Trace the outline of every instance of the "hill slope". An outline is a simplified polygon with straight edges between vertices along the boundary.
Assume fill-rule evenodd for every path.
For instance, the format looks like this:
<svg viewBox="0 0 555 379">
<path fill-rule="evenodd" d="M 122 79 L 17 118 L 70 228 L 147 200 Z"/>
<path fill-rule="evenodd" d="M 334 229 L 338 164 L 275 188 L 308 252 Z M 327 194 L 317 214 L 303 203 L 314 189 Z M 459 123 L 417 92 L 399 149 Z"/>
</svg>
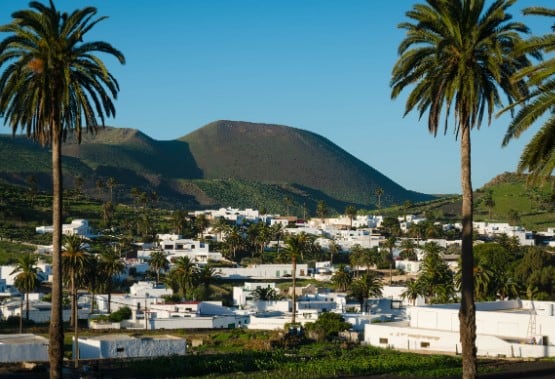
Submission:
<svg viewBox="0 0 555 379">
<path fill-rule="evenodd" d="M 103 180 L 113 176 L 120 185 L 118 201 L 130 200 L 129 189 L 133 187 L 157 192 L 165 202 L 192 208 L 211 206 L 264 206 L 270 211 L 283 211 L 283 197 L 289 197 L 299 206 L 313 210 L 319 200 L 324 200 L 331 208 L 341 212 L 348 203 L 361 208 L 374 208 L 376 201 L 374 192 L 377 187 L 384 189 L 381 204 L 400 204 L 407 200 L 414 202 L 429 200 L 432 196 L 407 190 L 326 139 L 313 133 L 285 126 L 226 121 L 217 121 L 201 128 L 179 139 L 170 141 L 157 141 L 137 130 L 118 128 L 106 128 L 93 135 L 86 133 L 80 146 L 71 138 L 63 145 L 65 186 L 72 186 L 76 175 L 81 176 L 88 191 L 93 194 L 97 178 Z M 24 185 L 27 175 L 38 176 L 41 187 L 47 189 L 49 185 L 50 155 L 48 150 L 30 142 L 24 138 L 2 135 L 0 139 L 0 178 L 7 182 Z"/>
</svg>

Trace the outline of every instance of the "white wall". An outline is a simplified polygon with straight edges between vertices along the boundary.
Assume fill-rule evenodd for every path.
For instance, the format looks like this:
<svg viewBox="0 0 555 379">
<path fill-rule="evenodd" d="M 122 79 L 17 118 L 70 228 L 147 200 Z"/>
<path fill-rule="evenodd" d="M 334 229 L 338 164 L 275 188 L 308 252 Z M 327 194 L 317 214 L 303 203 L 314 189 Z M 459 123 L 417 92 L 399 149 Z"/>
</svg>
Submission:
<svg viewBox="0 0 555 379">
<path fill-rule="evenodd" d="M 32 334 L 18 334 L 16 335 L 4 335 L 0 336 L 0 362 L 22 362 L 26 361 L 31 362 L 39 362 L 48 361 L 48 341 L 45 337 L 36 336 Z"/>
<path fill-rule="evenodd" d="M 174 355 L 185 355 L 186 351 L 186 343 L 185 339 L 167 336 L 166 338 L 162 337 L 153 337 L 137 338 L 124 335 L 119 335 L 115 336 L 111 336 L 106 339 L 102 337 L 86 338 L 79 338 L 79 344 L 80 358 L 86 359 L 103 358 L 152 357 Z"/>
</svg>

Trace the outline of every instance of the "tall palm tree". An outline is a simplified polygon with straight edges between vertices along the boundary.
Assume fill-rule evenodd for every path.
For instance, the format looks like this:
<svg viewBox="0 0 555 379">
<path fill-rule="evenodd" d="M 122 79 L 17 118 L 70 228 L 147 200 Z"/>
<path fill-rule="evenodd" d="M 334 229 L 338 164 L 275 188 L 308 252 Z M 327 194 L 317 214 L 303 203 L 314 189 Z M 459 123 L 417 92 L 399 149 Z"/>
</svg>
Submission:
<svg viewBox="0 0 555 379">
<path fill-rule="evenodd" d="M 445 115 L 445 132 L 448 127 L 448 120 L 453 116 L 455 137 L 460 137 L 463 230 L 462 235 L 462 290 L 461 305 L 459 313 L 463 363 L 463 378 L 472 378 L 476 376 L 477 365 L 475 339 L 476 335 L 473 277 L 472 233 L 473 213 L 473 196 L 471 180 L 471 148 L 470 133 L 473 128 L 479 128 L 485 114 L 490 121 L 495 108 L 501 106 L 500 92 L 505 93 L 509 102 L 521 97 L 526 89 L 522 81 L 510 81 L 511 76 L 520 69 L 530 64 L 525 54 L 515 54 L 515 47 L 522 42 L 521 34 L 529 31 L 523 24 L 510 21 L 512 17 L 506 12 L 515 0 L 501 0 L 494 2 L 486 9 L 485 0 L 429 0 L 424 4 L 418 4 L 405 14 L 411 21 L 402 23 L 398 26 L 406 31 L 406 36 L 399 46 L 400 57 L 392 71 L 392 98 L 396 98 L 407 87 L 411 91 L 407 99 L 405 115 L 415 109 L 421 117 L 428 112 L 428 129 L 435 136 L 438 132 L 441 116 Z"/>
<path fill-rule="evenodd" d="M 85 283 L 85 271 L 84 267 L 87 260 L 86 256 L 85 247 L 81 236 L 75 234 L 64 237 L 64 242 L 62 256 L 62 275 L 65 282 L 70 284 L 71 300 L 71 324 L 74 328 L 75 353 L 74 358 L 74 367 L 78 368 L 79 356 L 78 331 L 78 315 L 77 292 L 79 285 Z"/>
<path fill-rule="evenodd" d="M 29 320 L 29 311 L 30 307 L 29 300 L 29 293 L 35 289 L 39 285 L 38 274 L 41 269 L 36 266 L 37 262 L 37 256 L 30 253 L 19 256 L 15 267 L 9 275 L 17 274 L 14 280 L 14 285 L 20 292 L 25 294 L 26 302 L 26 319 Z M 23 316 L 21 314 L 20 317 L 20 322 Z M 21 313 L 24 308 L 21 306 Z M 20 333 L 21 331 L 21 322 L 20 324 Z"/>
<path fill-rule="evenodd" d="M 376 204 L 378 209 L 381 209 L 381 199 L 384 193 L 384 189 L 381 187 L 376 187 L 374 190 L 374 194 L 376 197 Z"/>
<path fill-rule="evenodd" d="M 111 313 L 111 295 L 113 290 L 114 282 L 114 277 L 123 272 L 125 268 L 125 265 L 118 252 L 107 246 L 100 254 L 100 269 L 105 279 L 105 285 L 106 291 L 108 295 L 108 313 Z"/>
<path fill-rule="evenodd" d="M 122 63 L 126 62 L 123 54 L 105 42 L 85 42 L 88 32 L 105 17 L 95 18 L 97 10 L 93 6 L 62 14 L 56 9 L 52 0 L 47 6 L 33 0 L 27 9 L 12 13 L 13 22 L 0 27 L 0 32 L 9 33 L 0 43 L 0 113 L 15 134 L 18 128 L 24 129 L 28 136 L 44 145 L 51 145 L 53 194 L 52 209 L 53 226 L 52 293 L 52 311 L 50 323 L 49 344 L 50 376 L 54 378 L 62 378 L 63 349 L 61 257 L 62 197 L 61 143 L 65 138 L 68 131 L 75 130 L 79 142 L 83 125 L 95 131 L 99 124 L 103 126 L 105 117 L 115 116 L 115 108 L 111 98 L 116 98 L 119 88 L 117 81 L 109 72 L 97 53 L 107 54 L 116 57 Z"/>
<path fill-rule="evenodd" d="M 349 219 L 350 223 L 350 227 L 352 230 L 353 219 L 356 217 L 357 213 L 357 208 L 352 205 L 346 206 L 345 213 Z"/>
<path fill-rule="evenodd" d="M 510 124 L 503 141 L 505 147 L 512 139 L 520 137 L 522 133 L 535 123 L 542 115 L 547 114 L 548 116 L 543 125 L 523 150 L 518 166 L 520 172 L 528 171 L 532 182 L 549 179 L 553 173 L 555 165 L 555 57 L 551 55 L 551 57 L 532 66 L 524 68 L 514 75 L 513 80 L 517 81 L 527 77 L 527 84 L 531 92 L 520 101 L 524 104 Z M 539 50 L 552 54 L 555 51 L 555 23 L 552 27 L 553 32 L 545 35 L 532 37 L 525 42 L 523 50 L 535 52 Z M 523 14 L 555 17 L 555 8 L 551 9 L 539 7 L 524 8 Z M 512 109 L 514 105 L 507 108 Z"/>
<path fill-rule="evenodd" d="M 156 276 L 156 285 L 158 285 L 160 281 L 160 271 L 169 269 L 169 261 L 166 253 L 162 250 L 157 250 L 150 253 L 149 265 L 151 269 L 155 272 Z"/>
<path fill-rule="evenodd" d="M 90 296 L 90 313 L 94 313 L 95 298 L 95 294 L 100 290 L 105 282 L 103 281 L 104 277 L 102 275 L 100 268 L 100 262 L 98 254 L 90 254 L 86 256 L 85 270 L 84 273 L 84 285 L 89 292 Z"/>
<path fill-rule="evenodd" d="M 215 271 L 217 270 L 208 264 L 201 267 L 196 271 L 194 279 L 195 290 L 196 296 L 194 297 L 198 300 L 208 300 L 211 295 L 211 287 L 217 277 L 221 276 Z"/>
<path fill-rule="evenodd" d="M 79 282 L 83 282 L 85 262 L 86 262 L 86 254 L 84 242 L 81 236 L 75 234 L 64 236 L 64 241 L 62 255 L 62 273 L 63 280 L 67 285 L 69 284 L 71 295 L 71 326 L 75 326 L 77 318 L 77 291 L 79 286 Z"/>
<path fill-rule="evenodd" d="M 302 232 L 298 234 L 291 235 L 286 238 L 286 242 L 287 246 L 286 250 L 291 262 L 292 266 L 292 324 L 296 324 L 296 274 L 297 262 L 298 258 L 302 257 L 310 248 L 311 240 L 309 236 L 306 233 Z"/>
</svg>

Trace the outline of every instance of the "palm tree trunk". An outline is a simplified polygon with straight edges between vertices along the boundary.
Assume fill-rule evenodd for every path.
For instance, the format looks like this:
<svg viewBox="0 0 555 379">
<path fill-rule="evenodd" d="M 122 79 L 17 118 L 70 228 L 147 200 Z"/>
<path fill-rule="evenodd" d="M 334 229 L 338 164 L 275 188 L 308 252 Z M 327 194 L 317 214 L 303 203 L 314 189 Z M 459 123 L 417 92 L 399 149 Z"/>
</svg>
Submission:
<svg viewBox="0 0 555 379">
<path fill-rule="evenodd" d="M 26 320 L 29 321 L 29 313 L 30 307 L 29 292 L 27 292 L 26 295 Z"/>
<path fill-rule="evenodd" d="M 71 274 L 71 310 L 70 327 L 74 327 L 76 322 L 75 315 L 75 311 L 77 306 L 76 303 L 76 299 L 75 278 L 75 274 L 73 271 Z"/>
<path fill-rule="evenodd" d="M 52 271 L 53 277 L 52 284 L 51 315 L 49 333 L 49 347 L 50 379 L 62 379 L 63 355 L 63 345 L 64 337 L 62 311 L 62 281 L 61 252 L 62 230 L 62 208 L 63 192 L 61 158 L 61 139 L 59 125 L 54 121 L 51 126 L 52 156 L 52 168 L 53 190 L 52 211 L 53 229 L 52 242 L 53 246 L 52 257 Z"/>
<path fill-rule="evenodd" d="M 20 312 L 19 329 L 19 334 L 22 334 L 23 326 L 23 306 L 24 302 L 23 300 L 23 296 L 21 296 L 20 301 Z"/>
<path fill-rule="evenodd" d="M 78 331 L 78 317 L 77 294 L 77 290 L 75 284 L 75 276 L 72 279 L 72 300 L 74 304 L 73 313 L 72 317 L 74 324 L 74 344 L 75 348 L 74 363 L 74 367 L 77 368 L 79 367 L 79 354 Z"/>
<path fill-rule="evenodd" d="M 296 256 L 292 255 L 292 285 L 293 289 L 292 298 L 292 324 L 296 324 L 296 265 L 297 267 L 296 260 Z"/>
<path fill-rule="evenodd" d="M 477 361 L 476 357 L 477 351 L 475 344 L 476 334 L 473 271 L 474 262 L 473 253 L 473 197 L 471 179 L 471 151 L 470 128 L 464 119 L 461 129 L 461 173 L 462 195 L 462 269 L 461 294 L 461 304 L 459 313 L 460 327 L 460 335 L 462 350 L 463 378 L 468 379 L 475 378 L 477 371 Z"/>
</svg>

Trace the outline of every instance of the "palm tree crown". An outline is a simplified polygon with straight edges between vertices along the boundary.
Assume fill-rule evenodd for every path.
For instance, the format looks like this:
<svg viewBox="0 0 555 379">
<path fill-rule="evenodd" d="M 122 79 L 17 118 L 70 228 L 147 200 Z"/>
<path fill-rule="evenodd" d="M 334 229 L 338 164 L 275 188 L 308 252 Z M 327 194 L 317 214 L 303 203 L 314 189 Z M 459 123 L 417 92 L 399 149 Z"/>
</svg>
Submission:
<svg viewBox="0 0 555 379">
<path fill-rule="evenodd" d="M 513 80 L 528 79 L 527 84 L 531 92 L 522 101 L 527 101 L 510 124 L 503 141 L 503 145 L 507 145 L 512 139 L 517 138 L 542 116 L 548 114 L 547 120 L 525 148 L 521 156 L 518 168 L 520 172 L 528 171 L 532 182 L 550 178 L 555 168 L 555 56 L 529 67 L 525 67 L 514 75 Z M 555 50 L 555 23 L 552 28 L 553 32 L 543 36 L 530 38 L 523 45 L 525 50 L 534 52 L 540 50 L 552 54 Z M 555 9 L 549 9 L 537 7 L 524 9 L 525 14 L 555 17 Z M 512 105 L 506 109 L 512 109 Z"/>
</svg>

